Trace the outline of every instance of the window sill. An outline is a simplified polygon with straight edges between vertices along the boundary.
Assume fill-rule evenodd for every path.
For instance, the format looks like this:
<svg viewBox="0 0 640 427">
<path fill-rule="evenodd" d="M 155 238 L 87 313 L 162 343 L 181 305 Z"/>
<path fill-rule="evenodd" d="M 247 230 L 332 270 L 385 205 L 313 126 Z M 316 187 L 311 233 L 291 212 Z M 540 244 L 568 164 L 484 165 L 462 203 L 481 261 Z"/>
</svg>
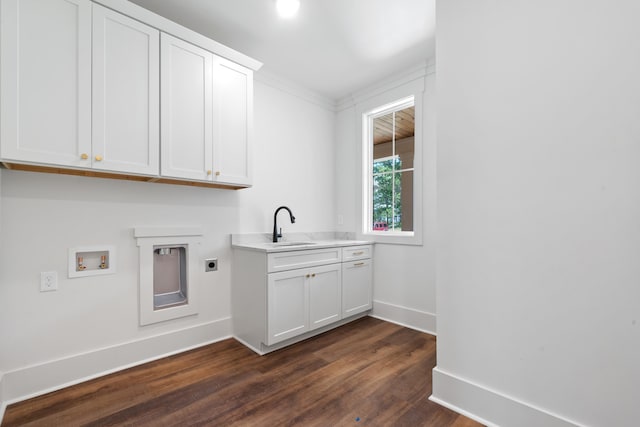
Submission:
<svg viewBox="0 0 640 427">
<path fill-rule="evenodd" d="M 410 245 L 415 246 L 422 246 L 422 237 L 420 233 L 412 232 L 367 232 L 361 234 L 360 237 L 364 240 L 372 241 L 378 244 Z"/>
</svg>

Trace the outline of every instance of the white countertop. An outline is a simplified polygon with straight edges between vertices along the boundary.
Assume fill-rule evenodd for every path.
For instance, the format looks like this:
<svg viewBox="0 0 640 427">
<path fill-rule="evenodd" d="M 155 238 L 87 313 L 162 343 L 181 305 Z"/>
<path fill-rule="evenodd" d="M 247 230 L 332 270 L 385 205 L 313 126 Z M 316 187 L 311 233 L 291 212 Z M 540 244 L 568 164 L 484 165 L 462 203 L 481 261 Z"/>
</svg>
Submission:
<svg viewBox="0 0 640 427">
<path fill-rule="evenodd" d="M 262 233 L 239 235 L 232 235 L 232 247 L 234 248 L 258 251 L 269 253 L 295 251 L 336 247 L 343 247 L 375 244 L 371 241 L 361 240 L 356 240 L 342 237 L 352 237 L 347 233 L 340 233 L 324 232 L 322 233 L 295 233 L 287 234 L 277 243 L 273 243 L 271 234 Z"/>
<path fill-rule="evenodd" d="M 342 247 L 366 245 L 374 244 L 370 241 L 354 240 L 326 240 L 322 241 L 308 241 L 303 242 L 293 241 L 283 241 L 278 243 L 268 242 L 245 243 L 239 244 L 232 244 L 233 248 L 252 250 L 265 252 L 269 253 L 274 252 L 282 252 L 303 250 L 318 249 L 334 247 Z"/>
</svg>

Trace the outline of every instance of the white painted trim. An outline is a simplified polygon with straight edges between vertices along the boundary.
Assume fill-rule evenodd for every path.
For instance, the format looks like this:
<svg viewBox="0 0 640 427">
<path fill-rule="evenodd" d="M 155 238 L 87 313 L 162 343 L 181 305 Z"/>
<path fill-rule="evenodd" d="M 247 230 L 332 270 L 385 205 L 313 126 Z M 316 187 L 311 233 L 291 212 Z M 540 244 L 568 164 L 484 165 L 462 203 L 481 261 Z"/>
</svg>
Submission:
<svg viewBox="0 0 640 427">
<path fill-rule="evenodd" d="M 234 62 L 256 71 L 262 66 L 262 63 L 190 29 L 178 24 L 126 0 L 91 0 L 97 3 L 123 14 L 166 33 L 200 47 Z"/>
<path fill-rule="evenodd" d="M 5 401 L 4 400 L 4 375 L 1 371 L 0 374 L 0 424 L 2 424 L 3 417 L 6 410 L 7 405 Z"/>
<path fill-rule="evenodd" d="M 173 237 L 196 236 L 202 236 L 203 234 L 202 227 L 198 226 L 199 227 L 134 227 L 134 238 L 159 237 Z"/>
<path fill-rule="evenodd" d="M 435 73 L 435 63 L 431 62 L 429 63 L 425 61 L 413 67 L 408 69 L 401 73 L 397 73 L 370 86 L 356 92 L 337 101 L 335 108 L 337 112 L 350 108 L 371 98 L 392 90 L 418 79 L 423 78 L 428 75 Z"/>
<path fill-rule="evenodd" d="M 443 401 L 431 395 L 428 399 L 440 405 L 460 414 L 477 422 L 487 427 L 499 427 L 499 426 L 481 418 L 460 408 Z"/>
<path fill-rule="evenodd" d="M 429 398 L 430 400 L 464 415 L 488 426 L 518 426 L 572 427 L 581 426 L 581 424 L 541 408 L 505 394 L 444 371 L 436 366 L 433 370 L 433 393 Z"/>
<path fill-rule="evenodd" d="M 436 335 L 436 315 L 431 313 L 398 305 L 387 303 L 381 301 L 373 300 L 373 310 L 370 316 L 376 318 L 403 326 L 433 335 Z"/>
<path fill-rule="evenodd" d="M 254 81 L 261 83 L 308 102 L 319 106 L 329 111 L 334 112 L 336 111 L 336 102 L 333 100 L 284 78 L 278 75 L 264 69 L 254 73 Z"/>
<path fill-rule="evenodd" d="M 356 211 L 358 215 L 356 238 L 360 240 L 366 240 L 384 244 L 396 244 L 422 246 L 423 242 L 423 177 L 425 163 L 424 154 L 424 104 L 426 81 L 426 74 L 422 73 L 419 77 L 389 89 L 385 92 L 373 94 L 355 106 L 355 118 L 358 124 L 356 135 L 358 143 L 356 147 L 356 154 L 360 161 L 357 163 L 356 170 L 359 175 Z M 409 97 L 413 97 L 415 109 L 414 155 L 413 188 L 413 233 L 401 234 L 372 233 L 368 231 L 369 213 L 369 204 L 371 200 L 371 155 L 370 118 L 373 111 Z"/>
<path fill-rule="evenodd" d="M 119 371 L 223 340 L 231 337 L 231 319 L 227 317 L 209 322 L 145 338 L 95 350 L 14 370 L 4 374 L 4 406 L 31 398 Z"/>
</svg>

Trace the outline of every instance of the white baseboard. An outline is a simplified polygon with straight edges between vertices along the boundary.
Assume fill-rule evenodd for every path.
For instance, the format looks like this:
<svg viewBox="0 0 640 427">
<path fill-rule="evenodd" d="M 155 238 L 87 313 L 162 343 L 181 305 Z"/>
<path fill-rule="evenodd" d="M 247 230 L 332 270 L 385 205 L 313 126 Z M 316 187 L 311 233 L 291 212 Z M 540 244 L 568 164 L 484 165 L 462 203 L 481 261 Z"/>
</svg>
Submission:
<svg viewBox="0 0 640 427">
<path fill-rule="evenodd" d="M 433 394 L 428 398 L 432 401 L 453 410 L 490 427 L 497 426 L 534 426 L 557 427 L 570 427 L 581 426 L 576 422 L 565 418 L 480 385 L 443 371 L 436 366 L 433 370 Z"/>
<path fill-rule="evenodd" d="M 5 406 L 11 404 L 115 372 L 225 339 L 231 337 L 231 322 L 230 317 L 171 332 L 87 352 L 3 373 L 2 401 Z"/>
<path fill-rule="evenodd" d="M 0 425 L 2 422 L 3 418 L 6 408 L 6 403 L 4 397 L 4 376 L 2 372 L 0 372 Z"/>
<path fill-rule="evenodd" d="M 434 314 L 410 308 L 374 300 L 373 303 L 373 311 L 369 316 L 394 323 L 436 336 L 436 315 Z"/>
</svg>

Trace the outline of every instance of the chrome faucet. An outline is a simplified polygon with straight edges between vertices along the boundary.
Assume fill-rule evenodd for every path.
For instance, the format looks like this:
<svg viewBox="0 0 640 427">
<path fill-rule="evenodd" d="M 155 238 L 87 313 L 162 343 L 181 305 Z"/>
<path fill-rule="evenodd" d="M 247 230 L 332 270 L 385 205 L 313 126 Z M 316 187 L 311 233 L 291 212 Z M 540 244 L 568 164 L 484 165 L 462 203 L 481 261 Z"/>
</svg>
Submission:
<svg viewBox="0 0 640 427">
<path fill-rule="evenodd" d="M 277 222 L 277 215 L 280 210 L 284 209 L 288 211 L 290 218 L 291 223 L 295 223 L 295 218 L 289 208 L 285 206 L 281 206 L 276 209 L 274 216 L 273 238 L 272 242 L 273 241 L 274 243 L 278 242 L 278 239 L 282 237 L 282 230 L 281 227 L 278 233 Z"/>
</svg>

